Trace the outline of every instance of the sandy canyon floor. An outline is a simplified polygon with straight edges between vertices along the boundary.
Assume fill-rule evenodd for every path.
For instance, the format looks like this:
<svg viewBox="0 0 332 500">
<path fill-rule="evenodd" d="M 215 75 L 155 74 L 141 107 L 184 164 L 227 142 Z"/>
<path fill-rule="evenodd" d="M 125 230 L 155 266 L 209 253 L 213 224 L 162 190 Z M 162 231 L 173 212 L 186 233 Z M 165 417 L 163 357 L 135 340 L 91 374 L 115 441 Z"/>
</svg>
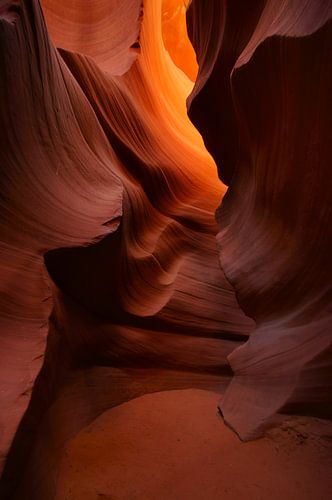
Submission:
<svg viewBox="0 0 332 500">
<path fill-rule="evenodd" d="M 234 500 L 329 500 L 332 490 L 332 423 L 314 418 L 300 417 L 287 417 L 277 426 L 267 432 L 265 437 L 258 440 L 244 443 L 225 425 L 217 409 L 219 395 L 213 392 L 193 389 L 160 392 L 142 396 L 107 411 L 73 438 L 68 444 L 62 461 L 58 478 L 56 500 L 217 500 L 221 499 Z"/>
</svg>

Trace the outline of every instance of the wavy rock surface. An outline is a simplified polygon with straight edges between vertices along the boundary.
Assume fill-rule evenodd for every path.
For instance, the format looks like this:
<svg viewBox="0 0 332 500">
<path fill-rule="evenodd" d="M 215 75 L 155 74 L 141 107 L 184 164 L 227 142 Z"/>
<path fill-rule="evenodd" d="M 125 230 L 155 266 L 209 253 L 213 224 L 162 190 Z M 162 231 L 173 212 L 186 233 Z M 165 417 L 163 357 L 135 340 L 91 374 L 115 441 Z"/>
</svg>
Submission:
<svg viewBox="0 0 332 500">
<path fill-rule="evenodd" d="M 62 48 L 91 57 L 102 69 L 113 75 L 122 75 L 128 70 L 136 58 L 139 45 L 138 40 L 142 10 L 142 2 L 138 0 L 127 0 L 123 2 L 116 0 L 70 0 L 65 2 L 54 0 L 42 0 L 42 5 L 50 35 L 54 43 L 58 48 Z"/>
<path fill-rule="evenodd" d="M 257 436 L 277 411 L 294 411 L 328 416 L 332 414 L 331 388 L 332 352 L 331 280 L 332 222 L 331 204 L 332 186 L 329 172 L 332 155 L 330 136 L 331 126 L 331 58 L 332 30 L 331 26 L 332 2 L 291 2 L 257 1 L 247 5 L 243 2 L 212 2 L 204 10 L 201 2 L 193 0 L 188 15 L 189 28 L 200 66 L 197 82 L 188 103 L 190 116 L 203 135 L 205 143 L 217 162 L 220 176 L 230 187 L 219 210 L 218 219 L 221 228 L 218 238 L 221 265 L 236 290 L 239 301 L 245 312 L 256 321 L 257 326 L 247 343 L 230 354 L 229 360 L 235 375 L 220 405 L 226 420 L 244 440 Z"/>
<path fill-rule="evenodd" d="M 0 144 L 1 156 L 1 293 L 0 298 L 1 320 L 1 386 L 2 394 L 1 429 L 2 435 L 1 442 L 6 450 L 29 399 L 32 385 L 40 367 L 45 347 L 47 320 L 51 307 L 49 302 L 50 290 L 43 262 L 43 254 L 54 247 L 80 245 L 113 231 L 118 225 L 118 218 L 122 212 L 122 184 L 116 173 L 117 161 L 85 96 L 50 42 L 38 2 L 21 3 L 1 2 L 0 20 L 1 80 Z M 105 220 L 115 220 L 106 227 L 102 225 Z"/>
<path fill-rule="evenodd" d="M 194 83 L 174 64 L 174 46 L 168 53 L 163 45 L 161 2 L 146 1 L 138 49 L 136 45 L 141 14 L 139 2 L 115 3 L 118 7 L 108 10 L 109 2 L 93 2 L 85 13 L 80 2 L 42 2 L 50 32 L 59 49 L 51 43 L 38 0 L 1 3 L 1 103 L 3 165 L 1 238 L 3 258 L 1 271 L 5 277 L 1 301 L 4 367 L 1 371 L 4 439 L 1 446 L 4 459 L 11 444 L 0 491 L 5 498 L 49 499 L 54 496 L 54 480 L 66 441 L 106 409 L 149 391 L 194 387 L 223 390 L 229 381 L 228 354 L 248 337 L 254 323 L 239 308 L 234 291 L 219 266 L 215 237 L 218 229 L 213 213 L 225 191 L 217 176 L 215 166 L 198 133 L 187 117 L 185 101 Z M 108 11 L 110 26 L 122 24 L 125 8 L 129 8 L 128 32 L 114 31 L 114 37 L 107 37 L 104 18 Z M 139 57 L 132 67 L 133 45 Z M 52 308 L 46 348 L 47 320 Z"/>
<path fill-rule="evenodd" d="M 331 113 L 330 99 L 331 77 L 331 2 L 258 0 L 252 3 L 192 0 L 188 13 L 188 27 L 199 62 L 198 76 L 194 86 L 197 68 L 190 43 L 178 44 L 176 34 L 185 32 L 183 6 L 172 0 L 145 0 L 143 10 L 140 0 L 98 1 L 0 0 L 0 85 L 1 217 L 0 224 L 1 410 L 1 459 L 5 465 L 1 485 L 2 498 L 41 500 L 54 499 L 57 474 L 68 442 L 108 409 L 147 393 L 192 387 L 225 394 L 220 405 L 225 418 L 244 440 L 257 436 L 278 410 L 331 416 L 331 311 L 331 185 L 329 181 Z M 189 114 L 216 162 L 221 180 L 230 185 L 215 222 L 215 211 L 227 189 L 217 176 L 215 165 L 199 133 L 187 116 L 186 99 L 188 95 Z"/>
</svg>

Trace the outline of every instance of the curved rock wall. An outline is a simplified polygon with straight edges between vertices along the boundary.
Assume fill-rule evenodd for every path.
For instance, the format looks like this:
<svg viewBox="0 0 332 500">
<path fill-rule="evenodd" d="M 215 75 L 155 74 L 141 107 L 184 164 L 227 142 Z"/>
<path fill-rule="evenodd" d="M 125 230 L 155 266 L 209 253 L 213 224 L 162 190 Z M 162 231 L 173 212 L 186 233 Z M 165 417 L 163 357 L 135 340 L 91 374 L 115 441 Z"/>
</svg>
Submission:
<svg viewBox="0 0 332 500">
<path fill-rule="evenodd" d="M 331 115 L 331 2 L 258 0 L 254 2 L 192 1 L 188 11 L 188 29 L 198 58 L 198 76 L 194 86 L 196 68 L 190 47 L 175 44 L 174 33 L 183 31 L 183 11 L 176 11 L 176 1 L 146 0 L 142 8 L 140 0 L 79 2 L 42 0 L 45 18 L 39 0 L 0 0 L 0 85 L 1 217 L 0 221 L 1 403 L 1 460 L 6 462 L 1 485 L 3 498 L 47 500 L 54 496 L 54 481 L 66 441 L 104 411 L 134 397 L 159 390 L 195 387 L 223 392 L 235 373 L 220 406 L 226 420 L 244 440 L 258 436 L 277 411 L 289 411 L 331 416 L 331 406 L 331 184 L 329 175 Z M 187 117 L 186 98 L 190 116 L 198 131 Z"/>
<path fill-rule="evenodd" d="M 117 161 L 85 96 L 73 78 L 49 39 L 39 4 L 35 1 L 22 3 L 1 1 L 0 17 L 1 83 L 0 87 L 1 213 L 0 227 L 1 241 L 1 292 L 0 296 L 1 324 L 1 364 L 0 383 L 2 395 L 1 427 L 3 448 L 6 450 L 21 416 L 27 405 L 35 377 L 40 367 L 45 346 L 48 316 L 50 312 L 50 290 L 43 262 L 43 255 L 47 250 L 61 246 L 80 245 L 116 230 L 122 210 L 122 184 L 117 174 Z M 115 221 L 106 227 L 102 224 L 107 219 Z"/>
<path fill-rule="evenodd" d="M 332 245 L 331 222 L 331 202 L 332 186 L 329 172 L 332 155 L 330 136 L 331 126 L 331 30 L 332 2 L 259 2 L 212 2 L 202 11 L 202 2 L 193 0 L 188 15 L 189 30 L 200 62 L 198 79 L 188 103 L 190 116 L 201 132 L 208 148 L 216 160 L 221 178 L 230 186 L 217 215 L 221 230 L 217 236 L 221 265 L 236 290 L 239 301 L 246 313 L 256 321 L 257 326 L 247 343 L 233 352 L 228 359 L 236 375 L 221 402 L 221 409 L 227 421 L 244 440 L 257 436 L 277 411 L 295 411 L 331 416 L 331 326 L 331 255 Z M 213 64 L 205 60 L 210 48 L 214 54 Z M 206 42 L 206 32 L 219 35 L 218 42 L 212 37 Z"/>
<path fill-rule="evenodd" d="M 6 369 L 2 370 L 1 388 L 4 392 L 3 427 L 7 436 L 2 449 L 4 458 L 11 444 L 0 490 L 6 498 L 52 498 L 54 477 L 64 442 L 104 410 L 142 393 L 181 387 L 225 387 L 230 375 L 226 356 L 246 339 L 253 328 L 253 323 L 238 306 L 234 291 L 219 266 L 215 237 L 218 229 L 214 213 L 226 189 L 219 181 L 213 160 L 205 149 L 201 137 L 188 118 L 185 101 L 194 84 L 173 61 L 162 42 L 162 2 L 146 1 L 142 18 L 139 1 L 127 3 L 135 19 L 129 36 L 108 39 L 102 26 L 107 2 L 94 2 L 84 14 L 80 3 L 42 2 L 50 32 L 59 49 L 50 41 L 39 2 L 35 0 L 20 3 L 6 2 L 1 12 L 2 96 L 1 120 L 6 131 L 2 143 L 4 180 L 2 188 L 4 213 L 1 237 L 3 244 L 3 266 L 9 277 L 3 284 L 2 311 L 9 310 L 3 329 Z M 122 23 L 126 4 L 117 2 L 118 9 L 110 9 L 110 25 Z M 119 42 L 122 54 L 127 54 L 126 68 L 118 66 Z M 51 310 L 47 348 L 44 356 L 48 316 Z M 85 43 L 93 33 L 95 38 L 88 51 Z M 133 51 L 139 56 L 129 69 Z M 85 385 L 92 373 L 93 385 Z M 138 34 L 137 27 L 143 21 L 137 44 Z M 96 24 L 91 29 L 88 18 Z"/>
</svg>

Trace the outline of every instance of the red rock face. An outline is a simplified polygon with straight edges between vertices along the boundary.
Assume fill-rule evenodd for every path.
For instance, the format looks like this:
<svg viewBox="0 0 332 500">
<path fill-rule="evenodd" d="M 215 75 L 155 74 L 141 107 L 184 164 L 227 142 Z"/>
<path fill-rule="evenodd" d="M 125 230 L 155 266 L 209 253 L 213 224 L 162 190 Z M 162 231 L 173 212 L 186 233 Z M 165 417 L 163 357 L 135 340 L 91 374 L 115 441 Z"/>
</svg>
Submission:
<svg viewBox="0 0 332 500">
<path fill-rule="evenodd" d="M 192 1 L 189 16 L 193 41 L 203 66 L 189 103 L 191 117 L 202 133 L 206 143 L 217 162 L 221 178 L 227 181 L 230 187 L 218 212 L 218 219 L 221 229 L 217 237 L 222 268 L 237 291 L 240 304 L 248 315 L 256 320 L 257 326 L 247 343 L 228 356 L 235 376 L 221 403 L 221 408 L 227 422 L 245 439 L 256 436 L 269 418 L 277 411 L 291 410 L 331 416 L 331 265 L 330 258 L 332 246 L 331 221 L 331 200 L 332 188 L 329 171 L 332 154 L 330 137 L 331 125 L 331 22 L 332 5 L 324 2 L 288 3 L 282 5 L 277 2 L 255 2 L 255 9 L 239 14 L 245 8 L 243 3 L 211 2 L 211 6 L 202 13 L 200 2 Z M 210 39 L 207 44 L 214 52 L 213 65 L 205 61 L 206 42 L 200 32 L 211 26 L 211 33 L 217 32 L 216 25 L 220 25 L 218 41 Z M 215 12 L 221 10 L 220 18 Z"/>
<path fill-rule="evenodd" d="M 56 50 L 50 40 L 39 2 L 21 2 L 14 24 L 2 19 L 2 123 L 3 181 L 2 188 L 4 212 L 1 229 L 3 248 L 3 299 L 3 361 L 1 385 L 5 410 L 2 414 L 5 437 L 2 450 L 4 459 L 10 446 L 2 481 L 4 496 L 20 498 L 25 495 L 44 500 L 52 497 L 58 462 L 67 439 L 108 408 L 141 394 L 172 388 L 192 387 L 222 389 L 229 380 L 228 354 L 248 337 L 254 323 L 238 306 L 234 291 L 219 266 L 215 237 L 218 229 L 213 215 L 226 188 L 218 180 L 213 161 L 205 149 L 200 136 L 187 117 L 185 100 L 193 85 L 186 75 L 175 65 L 163 46 L 160 3 L 150 2 L 145 6 L 138 59 L 128 72 L 118 67 L 118 49 L 132 57 L 131 43 L 137 39 L 137 27 L 141 15 L 138 1 L 130 36 L 105 42 L 104 34 L 80 20 L 85 36 L 73 39 L 73 30 L 67 30 L 69 38 L 62 38 L 55 3 L 45 2 L 45 14 L 52 36 L 60 48 Z M 75 14 L 70 3 L 63 7 L 63 17 L 78 26 L 82 7 Z M 85 42 L 90 29 L 95 34 L 94 51 L 87 52 Z M 118 23 L 118 11 L 111 10 L 115 17 L 110 23 Z M 43 255 L 49 275 L 45 272 Z"/>
<path fill-rule="evenodd" d="M 45 347 L 47 321 L 50 311 L 50 287 L 43 264 L 43 254 L 50 248 L 85 244 L 95 237 L 107 234 L 115 229 L 122 211 L 122 185 L 116 173 L 116 168 L 110 169 L 108 164 L 117 162 L 92 110 L 87 106 L 87 100 L 50 41 L 38 2 L 15 3 L 1 2 L 0 34 L 1 38 L 1 139 L 1 294 L 0 298 L 1 318 L 1 369 L 0 374 L 3 400 L 1 416 L 2 442 L 6 449 L 28 403 L 32 385 L 40 367 Z M 115 220 L 114 225 L 102 226 L 104 219 Z"/>
<path fill-rule="evenodd" d="M 326 2 L 309 1 L 300 6 L 267 2 L 213 2 L 191 1 L 187 24 L 199 62 L 198 76 L 194 86 L 196 68 L 190 45 L 176 43 L 175 33 L 184 33 L 183 14 L 172 1 L 138 1 L 75 1 L 29 0 L 17 2 L 0 0 L 0 112 L 1 192 L 0 246 L 1 458 L 4 469 L 0 494 L 5 498 L 53 499 L 55 479 L 67 442 L 107 409 L 146 393 L 187 388 L 209 389 L 224 395 L 220 406 L 225 418 L 244 440 L 257 436 L 278 410 L 330 416 L 331 318 L 328 313 L 331 276 L 331 185 L 329 177 L 331 115 L 330 96 L 331 9 Z M 218 177 L 215 159 L 221 180 L 230 185 L 215 221 L 215 212 L 227 189 Z"/>
</svg>

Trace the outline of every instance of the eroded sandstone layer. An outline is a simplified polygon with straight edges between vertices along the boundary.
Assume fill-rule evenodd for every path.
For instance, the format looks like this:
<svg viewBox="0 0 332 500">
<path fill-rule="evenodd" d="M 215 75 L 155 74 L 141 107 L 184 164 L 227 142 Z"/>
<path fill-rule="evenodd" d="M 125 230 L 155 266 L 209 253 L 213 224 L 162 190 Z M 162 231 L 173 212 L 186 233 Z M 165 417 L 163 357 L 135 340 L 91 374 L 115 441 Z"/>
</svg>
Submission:
<svg viewBox="0 0 332 500">
<path fill-rule="evenodd" d="M 308 0 L 304 2 L 263 1 L 241 2 L 191 0 L 186 20 L 198 61 L 185 34 L 185 3 L 172 0 L 65 0 L 0 0 L 0 150 L 1 154 L 0 283 L 0 365 L 2 498 L 52 500 L 68 443 L 108 409 L 148 393 L 196 387 L 223 395 L 220 407 L 227 423 L 245 440 L 258 436 L 278 411 L 331 417 L 331 186 L 329 171 L 331 156 L 331 2 Z"/>
<path fill-rule="evenodd" d="M 221 266 L 236 290 L 241 307 L 258 324 L 247 343 L 230 354 L 229 360 L 235 375 L 220 405 L 227 422 L 245 439 L 257 436 L 266 423 L 278 411 L 291 411 L 327 416 L 332 415 L 332 318 L 331 314 L 332 188 L 330 169 L 332 157 L 331 129 L 331 97 L 332 3 L 323 1 L 277 2 L 273 0 L 250 2 L 211 1 L 208 6 L 197 0 L 192 1 L 188 14 L 189 31 L 198 56 L 199 72 L 195 87 L 188 103 L 190 116 L 202 134 L 206 145 L 216 161 L 220 177 L 229 187 L 217 216 L 221 229 L 217 236 Z"/>
<path fill-rule="evenodd" d="M 163 45 L 161 23 L 161 2 L 146 2 L 138 41 L 138 27 L 142 21 L 141 4 L 131 2 L 132 33 L 106 40 L 102 22 L 107 9 L 112 23 L 117 24 L 127 7 L 110 10 L 107 2 L 92 2 L 89 10 L 97 9 L 91 19 L 82 15 L 83 3 L 43 2 L 48 27 L 38 1 L 13 4 L 7 2 L 2 11 L 2 70 L 3 170 L 4 215 L 2 219 L 3 265 L 9 278 L 3 282 L 3 338 L 3 364 L 1 385 L 4 395 L 2 455 L 5 459 L 10 446 L 2 481 L 3 494 L 9 498 L 52 498 L 57 467 L 65 441 L 108 408 L 139 395 L 157 390 L 189 387 L 218 388 L 221 393 L 229 379 L 228 354 L 248 337 L 254 323 L 239 308 L 234 291 L 219 266 L 215 239 L 218 229 L 213 215 L 226 188 L 218 180 L 213 161 L 205 149 L 200 135 L 188 119 L 185 101 L 194 84 L 175 64 Z M 119 69 L 117 54 L 120 45 L 129 58 L 125 68 Z M 64 32 L 59 23 L 63 18 L 77 26 Z M 89 52 L 85 42 L 94 33 L 94 37 Z M 127 72 L 127 66 L 139 52 L 139 57 Z M 48 28 L 59 49 L 55 48 L 48 35 Z M 38 368 L 44 363 L 37 379 Z"/>
</svg>

